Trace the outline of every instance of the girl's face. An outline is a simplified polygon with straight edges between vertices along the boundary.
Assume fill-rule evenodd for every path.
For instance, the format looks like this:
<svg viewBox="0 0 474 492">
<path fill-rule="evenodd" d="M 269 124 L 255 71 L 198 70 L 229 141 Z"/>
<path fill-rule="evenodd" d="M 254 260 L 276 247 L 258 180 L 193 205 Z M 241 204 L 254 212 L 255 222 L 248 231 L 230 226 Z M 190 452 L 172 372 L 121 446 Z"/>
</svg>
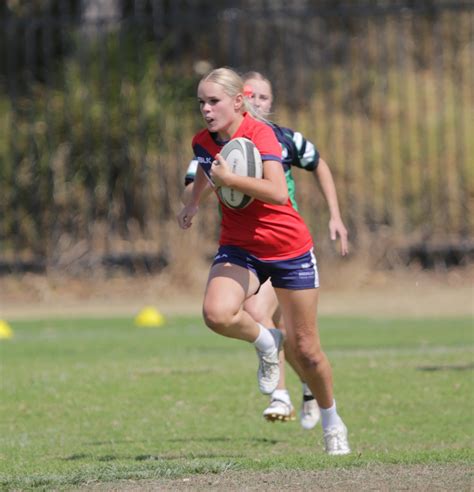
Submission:
<svg viewBox="0 0 474 492">
<path fill-rule="evenodd" d="M 200 109 L 208 130 L 217 133 L 221 139 L 228 139 L 235 133 L 242 120 L 241 108 L 243 103 L 243 94 L 232 97 L 225 93 L 224 88 L 219 84 L 209 81 L 202 81 L 198 87 L 198 98 Z"/>
<path fill-rule="evenodd" d="M 246 89 L 250 89 L 251 94 L 249 97 L 250 101 L 262 117 L 266 117 L 270 114 L 273 100 L 272 90 L 270 84 L 266 80 L 252 79 L 247 79 L 244 84 Z"/>
</svg>

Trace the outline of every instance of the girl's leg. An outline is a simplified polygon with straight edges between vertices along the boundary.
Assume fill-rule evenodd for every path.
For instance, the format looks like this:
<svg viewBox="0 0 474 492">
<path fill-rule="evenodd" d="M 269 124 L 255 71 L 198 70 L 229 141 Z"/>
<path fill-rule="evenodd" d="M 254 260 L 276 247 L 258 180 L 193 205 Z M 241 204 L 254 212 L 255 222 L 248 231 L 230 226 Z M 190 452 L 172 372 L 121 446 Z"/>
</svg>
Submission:
<svg viewBox="0 0 474 492">
<path fill-rule="evenodd" d="M 303 371 L 299 365 L 297 356 L 295 355 L 293 346 L 289 343 L 287 337 L 284 347 L 284 355 L 286 360 L 299 377 L 302 384 L 302 401 L 300 411 L 300 422 L 302 427 L 307 430 L 311 430 L 316 426 L 320 419 L 320 413 L 318 404 L 309 388 L 305 382 L 305 377 Z M 284 328 L 284 321 L 283 316 L 281 316 L 277 327 L 280 329 Z"/>
<path fill-rule="evenodd" d="M 278 300 L 274 289 L 269 279 L 266 282 L 262 284 L 258 293 L 248 298 L 244 304 L 244 310 L 251 315 L 252 318 L 259 323 L 268 328 L 275 327 L 274 316 L 278 310 Z M 277 389 L 286 390 L 285 375 L 285 357 L 283 351 L 280 354 L 280 378 Z M 281 330 L 283 334 L 285 329 Z"/>
<path fill-rule="evenodd" d="M 259 291 L 254 295 L 245 300 L 244 306 L 244 310 L 248 313 L 258 322 L 267 327 L 274 327 L 273 316 L 278 307 L 278 300 L 270 280 L 268 280 L 262 284 Z"/>
<path fill-rule="evenodd" d="M 255 274 L 249 270 L 231 263 L 221 263 L 212 266 L 210 271 L 205 293 L 203 307 L 203 315 L 207 326 L 217 333 L 227 337 L 240 339 L 253 343 L 259 335 L 260 329 L 256 322 L 242 307 L 245 299 L 255 293 L 259 286 L 259 281 Z"/>
<path fill-rule="evenodd" d="M 279 300 L 286 327 L 287 341 L 295 360 L 295 364 L 301 371 L 300 377 L 304 380 L 311 390 L 321 408 L 330 408 L 333 404 L 333 394 L 332 371 L 328 360 L 321 346 L 317 324 L 317 313 L 318 289 L 291 290 L 283 289 L 275 289 Z"/>
<path fill-rule="evenodd" d="M 243 304 L 245 299 L 257 291 L 259 284 L 257 276 L 249 270 L 240 266 L 230 263 L 220 263 L 212 266 L 206 289 L 203 306 L 203 314 L 206 325 L 214 331 L 224 336 L 243 340 L 253 343 L 256 349 L 259 360 L 258 379 L 260 391 L 265 394 L 271 394 L 277 386 L 280 377 L 279 368 L 279 352 L 281 348 L 283 335 L 278 330 L 266 328 L 256 322 L 248 313 L 243 310 Z"/>
<path fill-rule="evenodd" d="M 244 306 L 244 310 L 250 314 L 256 321 L 268 328 L 275 326 L 275 321 L 280 318 L 276 293 L 269 279 L 260 288 L 259 292 L 245 301 Z M 273 421 L 280 421 L 284 422 L 295 419 L 295 412 L 288 392 L 286 388 L 285 375 L 285 355 L 281 350 L 279 357 L 280 378 L 277 387 L 273 393 L 272 393 L 269 406 L 263 412 L 263 416 L 266 420 Z"/>
<path fill-rule="evenodd" d="M 317 311 L 318 289 L 293 290 L 281 289 L 276 289 L 287 331 L 287 341 L 294 350 L 298 365 L 302 370 L 305 382 L 310 388 L 320 407 L 325 447 L 326 452 L 331 455 L 342 455 L 349 454 L 350 450 L 347 437 L 347 429 L 337 412 L 333 396 L 332 370 L 328 360 L 321 347 L 317 322 Z"/>
</svg>

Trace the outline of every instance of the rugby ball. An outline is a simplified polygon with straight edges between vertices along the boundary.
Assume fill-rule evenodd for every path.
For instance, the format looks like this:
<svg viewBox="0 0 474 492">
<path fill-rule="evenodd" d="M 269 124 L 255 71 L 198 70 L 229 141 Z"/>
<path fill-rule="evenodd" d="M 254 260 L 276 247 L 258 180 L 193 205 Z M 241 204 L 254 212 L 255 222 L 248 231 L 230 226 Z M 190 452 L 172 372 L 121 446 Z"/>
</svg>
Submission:
<svg viewBox="0 0 474 492">
<path fill-rule="evenodd" d="M 240 176 L 245 176 L 257 178 L 262 178 L 263 174 L 263 166 L 261 157 L 258 150 L 252 141 L 246 138 L 241 137 L 229 141 L 219 152 L 228 164 L 232 172 Z M 235 209 L 242 209 L 249 205 L 253 200 L 253 198 L 241 192 L 229 187 L 220 187 L 217 191 L 221 200 L 227 207 Z"/>
</svg>

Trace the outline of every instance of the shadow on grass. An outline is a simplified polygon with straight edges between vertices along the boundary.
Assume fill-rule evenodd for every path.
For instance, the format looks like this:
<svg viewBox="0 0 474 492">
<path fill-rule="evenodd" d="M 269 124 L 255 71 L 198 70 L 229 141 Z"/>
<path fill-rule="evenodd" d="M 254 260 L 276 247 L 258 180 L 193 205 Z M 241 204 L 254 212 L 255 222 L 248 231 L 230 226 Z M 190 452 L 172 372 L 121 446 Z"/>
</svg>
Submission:
<svg viewBox="0 0 474 492">
<path fill-rule="evenodd" d="M 101 462 L 120 460 L 151 461 L 185 459 L 212 458 L 236 458 L 243 457 L 243 454 L 230 453 L 202 453 L 198 454 L 191 452 L 190 453 L 159 455 L 145 454 L 134 456 L 123 456 L 106 454 L 102 456 L 98 456 L 92 453 L 77 453 L 60 459 L 64 461 L 95 460 Z M 240 438 L 218 437 L 198 437 L 196 438 L 179 438 L 164 440 L 167 442 L 207 442 L 211 443 L 224 442 L 232 442 L 243 441 L 252 443 L 256 443 L 274 445 L 280 442 L 281 440 L 264 438 Z M 92 445 L 113 444 L 110 440 L 89 443 Z M 131 441 L 113 441 L 114 444 L 121 442 L 129 444 Z"/>
<path fill-rule="evenodd" d="M 255 437 L 249 438 L 211 437 L 188 437 L 186 438 L 181 438 L 165 439 L 161 441 L 166 442 L 174 443 L 179 442 L 209 442 L 213 443 L 218 442 L 243 442 L 258 443 L 269 444 L 273 445 L 283 441 L 282 440 Z M 95 446 L 117 444 L 131 444 L 138 441 L 118 440 L 114 440 L 112 441 L 96 441 L 88 443 L 90 445 Z"/>
<path fill-rule="evenodd" d="M 257 443 L 272 444 L 276 444 L 281 441 L 276 439 L 260 438 L 244 438 L 216 437 L 198 437 L 192 438 L 177 438 L 164 440 L 167 442 L 234 442 L 241 441 Z"/>
<path fill-rule="evenodd" d="M 420 371 L 425 371 L 429 372 L 438 371 L 455 371 L 474 370 L 474 363 L 469 364 L 465 364 L 445 365 L 419 366 L 416 369 Z"/>
<path fill-rule="evenodd" d="M 72 461 L 91 460 L 99 462 L 109 462 L 118 460 L 135 461 L 169 461 L 183 459 L 189 460 L 192 459 L 200 459 L 241 458 L 245 455 L 234 453 L 199 453 L 179 454 L 161 455 L 145 454 L 134 456 L 107 455 L 99 456 L 93 454 L 79 453 L 60 459 L 63 461 Z"/>
</svg>

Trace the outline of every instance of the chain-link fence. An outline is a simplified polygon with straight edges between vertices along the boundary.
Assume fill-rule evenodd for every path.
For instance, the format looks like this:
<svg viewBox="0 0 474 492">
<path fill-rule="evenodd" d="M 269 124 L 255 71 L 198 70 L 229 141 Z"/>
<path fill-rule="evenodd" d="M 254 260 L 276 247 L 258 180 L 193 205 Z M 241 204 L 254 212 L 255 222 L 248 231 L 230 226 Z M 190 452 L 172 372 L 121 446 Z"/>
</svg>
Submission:
<svg viewBox="0 0 474 492">
<path fill-rule="evenodd" d="M 299 130 L 315 144 L 334 172 L 342 212 L 355 248 L 378 248 L 383 257 L 409 261 L 411 255 L 421 257 L 427 266 L 434 256 L 459 264 L 472 258 L 474 247 L 474 113 L 473 38 L 474 4 L 470 2 L 415 1 L 373 2 L 250 1 L 232 2 L 188 1 L 70 1 L 15 3 L 25 8 L 0 8 L 0 271 L 57 269 L 74 273 L 118 264 L 130 270 L 154 271 L 188 256 L 189 247 L 204 256 L 213 250 L 219 223 L 214 203 L 206 204 L 196 230 L 183 239 L 175 223 L 186 168 L 191 156 L 190 139 L 201 123 L 194 90 L 200 78 L 210 67 L 231 66 L 241 72 L 252 69 L 264 72 L 274 82 L 276 122 Z M 321 247 L 325 247 L 327 208 L 307 173 L 296 170 L 300 208 Z"/>
</svg>

